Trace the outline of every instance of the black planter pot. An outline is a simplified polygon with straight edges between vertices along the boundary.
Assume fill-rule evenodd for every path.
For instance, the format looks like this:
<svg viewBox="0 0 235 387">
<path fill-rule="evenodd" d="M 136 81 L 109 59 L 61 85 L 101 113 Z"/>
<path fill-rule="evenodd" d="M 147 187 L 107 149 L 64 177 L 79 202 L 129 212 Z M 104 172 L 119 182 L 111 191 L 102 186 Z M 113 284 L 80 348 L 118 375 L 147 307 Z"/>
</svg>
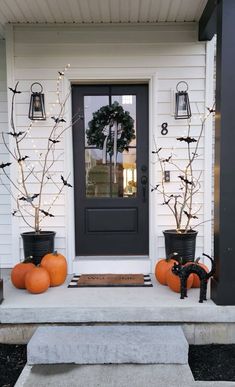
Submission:
<svg viewBox="0 0 235 387">
<path fill-rule="evenodd" d="M 165 239 L 165 243 L 166 257 L 168 257 L 174 253 L 178 253 L 178 257 L 182 259 L 182 263 L 185 264 L 186 262 L 190 262 L 194 261 L 195 257 L 196 240 L 197 234 L 198 232 L 194 230 L 191 230 L 184 234 L 185 233 L 177 233 L 176 230 L 165 230 L 163 232 Z"/>
<path fill-rule="evenodd" d="M 33 258 L 34 263 L 37 265 L 40 263 L 43 256 L 48 253 L 54 252 L 54 243 L 55 235 L 56 233 L 52 231 L 41 231 L 40 233 L 30 232 L 26 232 L 21 234 L 23 240 L 24 256 L 26 258 L 30 256 L 34 257 Z"/>
</svg>

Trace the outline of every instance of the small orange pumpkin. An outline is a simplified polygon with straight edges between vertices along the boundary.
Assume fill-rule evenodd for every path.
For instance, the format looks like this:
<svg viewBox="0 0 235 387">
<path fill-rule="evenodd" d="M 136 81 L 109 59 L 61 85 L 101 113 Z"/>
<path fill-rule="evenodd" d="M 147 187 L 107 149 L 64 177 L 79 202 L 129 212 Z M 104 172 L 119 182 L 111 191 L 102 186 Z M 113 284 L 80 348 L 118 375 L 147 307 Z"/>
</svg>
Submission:
<svg viewBox="0 0 235 387">
<path fill-rule="evenodd" d="M 61 254 L 56 252 L 56 251 L 53 253 L 49 253 L 45 255 L 42 259 L 41 263 L 41 267 L 45 268 L 48 272 L 50 277 L 50 286 L 53 286 L 52 287 L 61 285 L 65 282 L 67 275 L 67 263 L 66 258 Z"/>
<path fill-rule="evenodd" d="M 36 267 L 35 266 L 32 262 L 32 258 L 30 257 L 19 263 L 14 266 L 11 272 L 11 279 L 12 283 L 16 288 L 21 289 L 25 289 L 25 277 L 28 272 L 29 272 Z"/>
<path fill-rule="evenodd" d="M 157 263 L 155 267 L 155 276 L 158 282 L 163 285 L 167 285 L 167 280 L 166 276 L 168 271 L 172 266 L 173 268 L 174 263 L 177 263 L 177 261 L 171 258 L 166 258 L 168 259 L 160 259 Z"/>
<path fill-rule="evenodd" d="M 178 276 L 172 272 L 171 268 L 170 268 L 167 273 L 166 276 L 167 283 L 170 289 L 174 291 L 175 292 L 180 293 L 180 280 L 179 276 Z M 192 286 L 194 277 L 193 274 L 190 274 L 187 281 L 187 289 L 191 288 Z"/>
<path fill-rule="evenodd" d="M 45 292 L 49 287 L 50 285 L 50 277 L 48 273 L 45 268 L 40 267 L 36 267 L 26 274 L 25 279 L 25 284 L 26 288 L 30 293 L 37 294 Z"/>
</svg>

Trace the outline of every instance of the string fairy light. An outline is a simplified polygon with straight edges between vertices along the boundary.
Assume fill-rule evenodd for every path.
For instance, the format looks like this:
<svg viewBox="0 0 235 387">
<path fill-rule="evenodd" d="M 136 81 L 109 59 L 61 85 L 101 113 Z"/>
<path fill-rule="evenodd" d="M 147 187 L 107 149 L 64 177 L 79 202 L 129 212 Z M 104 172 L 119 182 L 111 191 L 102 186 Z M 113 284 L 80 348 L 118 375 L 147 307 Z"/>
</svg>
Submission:
<svg viewBox="0 0 235 387">
<path fill-rule="evenodd" d="M 36 161 L 30 162 L 30 160 L 19 160 L 19 174 L 18 183 L 21 187 L 24 183 L 24 182 L 20 176 L 20 168 L 25 167 L 28 169 L 29 173 L 27 177 L 33 174 L 37 178 L 38 171 L 35 171 L 35 167 L 38 167 L 43 159 L 44 153 L 39 151 L 36 144 L 34 139 L 32 136 L 32 129 L 38 125 L 39 120 L 35 120 L 30 122 L 26 130 L 22 139 L 27 138 L 29 139 L 32 145 L 31 149 L 35 152 L 36 157 Z M 56 101 L 52 103 L 52 105 L 47 113 L 48 118 L 52 113 L 53 109 L 55 108 L 57 104 L 61 104 L 60 97 L 60 84 L 65 73 L 69 68 L 71 64 L 67 64 L 62 72 L 59 72 L 59 77 L 57 77 L 56 86 L 56 93 L 57 97 Z M 53 196 L 52 203 L 46 201 L 42 204 L 50 206 L 53 205 L 55 201 L 58 197 L 58 195 Z M 25 205 L 21 205 L 22 209 L 27 212 L 33 213 L 33 208 L 28 209 L 29 205 L 28 204 L 26 210 Z M 17 193 L 17 201 L 22 197 L 22 193 Z M 51 175 L 48 173 L 49 177 Z"/>
<path fill-rule="evenodd" d="M 66 71 L 70 68 L 70 64 L 68 63 L 64 68 L 63 70 L 58 72 L 58 76 L 56 82 L 56 92 L 57 98 L 55 102 L 54 101 L 45 115 L 49 118 L 50 117 L 56 105 L 61 104 L 60 95 L 60 87 L 61 83 Z M 27 134 L 31 141 L 33 151 L 35 152 L 36 160 L 37 158 L 41 162 L 43 158 L 43 154 L 42 152 L 38 155 L 39 152 L 36 145 L 34 140 L 32 137 L 31 128 L 32 130 L 33 124 L 38 124 L 38 120 L 33 121 L 35 122 L 31 122 L 27 131 Z M 33 172 L 37 175 L 38 172 L 34 170 L 35 167 L 41 164 L 37 161 L 34 163 L 26 165 L 31 173 L 33 168 L 34 171 Z M 57 197 L 54 196 L 51 204 L 47 202 L 44 203 L 44 205 L 52 205 L 57 198 Z"/>
<path fill-rule="evenodd" d="M 63 76 L 64 76 L 65 71 L 67 71 L 70 66 L 70 64 L 67 64 L 63 70 L 64 71 L 59 72 L 58 71 L 59 75 L 57 78 L 57 88 L 56 93 L 58 97 L 60 94 L 60 81 L 61 81 Z M 38 156 L 38 150 L 36 150 L 37 147 L 36 146 L 34 143 L 34 139 L 32 137 L 30 131 L 32 129 L 33 123 L 38 123 L 38 120 L 34 120 L 36 121 L 30 123 L 27 133 L 29 136 L 31 140 L 32 145 L 35 150 L 36 156 Z M 60 101 L 57 97 L 57 100 L 53 103 L 52 104 L 51 108 L 50 106 L 50 111 L 47 112 L 47 116 L 49 117 L 52 113 L 53 110 L 56 105 L 56 104 L 60 103 Z M 42 158 L 40 155 L 40 159 Z"/>
</svg>

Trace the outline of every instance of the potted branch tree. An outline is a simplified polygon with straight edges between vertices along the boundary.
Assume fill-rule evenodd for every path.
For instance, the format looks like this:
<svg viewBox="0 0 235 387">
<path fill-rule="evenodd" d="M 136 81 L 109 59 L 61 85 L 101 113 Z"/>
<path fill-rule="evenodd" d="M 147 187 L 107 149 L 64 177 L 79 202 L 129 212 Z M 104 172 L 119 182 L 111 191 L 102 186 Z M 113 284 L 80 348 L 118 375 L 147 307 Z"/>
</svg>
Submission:
<svg viewBox="0 0 235 387">
<path fill-rule="evenodd" d="M 25 258 L 32 256 L 35 264 L 39 263 L 44 255 L 54 251 L 54 245 L 55 231 L 42 231 L 42 223 L 45 218 L 54 218 L 53 207 L 55 203 L 65 187 L 73 187 L 68 182 L 69 175 L 66 179 L 62 174 L 58 178 L 58 173 L 53 171 L 53 167 L 55 163 L 62 155 L 56 156 L 56 146 L 60 143 L 64 133 L 69 129 L 76 120 L 81 118 L 78 116 L 73 118 L 71 123 L 67 124 L 64 118 L 66 102 L 68 98 L 68 94 L 62 101 L 60 95 L 60 83 L 65 71 L 59 73 L 57 80 L 57 101 L 58 111 L 56 115 L 49 118 L 52 123 L 48 138 L 46 138 L 45 149 L 41 153 L 37 149 L 37 145 L 31 135 L 31 131 L 34 124 L 33 120 L 25 130 L 18 130 L 15 123 L 14 114 L 16 96 L 21 93 L 18 89 L 18 81 L 14 88 L 8 88 L 12 91 L 11 112 L 11 130 L 6 134 L 2 133 L 3 142 L 10 155 L 10 162 L 4 163 L 0 163 L 0 181 L 5 187 L 12 198 L 14 205 L 12 215 L 21 218 L 24 222 L 31 230 L 21 234 L 23 241 L 24 254 Z M 50 183 L 55 186 L 56 192 L 50 202 L 43 200 L 44 196 L 48 195 L 47 188 Z M 12 164 L 16 169 L 16 176 L 15 178 L 10 174 L 8 167 Z M 27 140 L 33 142 L 32 146 L 32 150 L 27 150 L 27 155 L 25 144 Z M 12 140 L 13 146 L 10 147 L 6 138 L 7 134 Z M 69 65 L 67 65 L 64 70 L 68 69 Z M 8 180 L 9 185 L 5 184 Z"/>
<path fill-rule="evenodd" d="M 195 256 L 195 252 L 197 232 L 195 228 L 204 222 L 192 225 L 193 221 L 198 221 L 200 208 L 196 208 L 194 201 L 195 196 L 200 190 L 201 186 L 200 182 L 202 171 L 196 173 L 194 169 L 194 163 L 198 156 L 198 152 L 199 144 L 203 134 L 205 123 L 209 116 L 215 110 L 207 108 L 208 112 L 201 120 L 201 125 L 198 137 L 194 138 L 191 134 L 192 125 L 190 119 L 188 122 L 188 127 L 186 136 L 175 138 L 178 142 L 186 144 L 187 150 L 186 162 L 184 168 L 181 167 L 175 158 L 173 153 L 163 156 L 163 149 L 157 147 L 152 153 L 156 154 L 159 162 L 162 177 L 160 181 L 152 190 L 161 193 L 163 198 L 163 205 L 168 207 L 169 211 L 173 216 L 176 228 L 163 231 L 165 242 L 166 257 L 169 258 L 176 254 L 181 259 L 183 264 L 187 262 L 194 261 Z M 177 172 L 178 188 L 176 192 L 171 192 L 168 188 L 165 179 L 165 171 L 170 169 L 171 165 Z"/>
</svg>

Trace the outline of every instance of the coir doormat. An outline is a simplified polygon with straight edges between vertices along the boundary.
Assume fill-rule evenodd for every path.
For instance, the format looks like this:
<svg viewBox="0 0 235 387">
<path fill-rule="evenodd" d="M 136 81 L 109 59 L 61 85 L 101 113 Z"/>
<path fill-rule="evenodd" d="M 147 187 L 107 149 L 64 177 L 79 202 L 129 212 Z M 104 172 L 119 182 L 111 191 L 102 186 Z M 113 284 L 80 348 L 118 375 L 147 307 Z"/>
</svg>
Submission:
<svg viewBox="0 0 235 387">
<path fill-rule="evenodd" d="M 152 287 L 150 275 L 136 274 L 88 274 L 84 275 L 74 275 L 67 288 L 91 287 Z"/>
</svg>

